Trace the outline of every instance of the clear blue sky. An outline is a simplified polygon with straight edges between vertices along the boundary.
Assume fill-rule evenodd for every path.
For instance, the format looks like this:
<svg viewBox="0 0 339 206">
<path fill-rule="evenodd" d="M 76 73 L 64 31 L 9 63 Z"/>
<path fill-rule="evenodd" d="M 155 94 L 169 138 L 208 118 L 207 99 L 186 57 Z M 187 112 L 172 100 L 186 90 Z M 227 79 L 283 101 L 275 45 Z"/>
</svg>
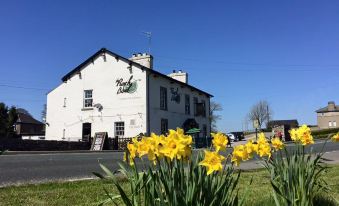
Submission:
<svg viewBox="0 0 339 206">
<path fill-rule="evenodd" d="M 140 32 L 151 31 L 153 35 L 152 44 L 152 51 L 155 61 L 155 69 L 168 74 L 174 69 L 180 69 L 189 72 L 189 83 L 215 95 L 214 100 L 223 105 L 222 118 L 218 125 L 222 131 L 226 131 L 242 129 L 242 123 L 251 106 L 259 100 L 268 100 L 274 111 L 274 119 L 298 119 L 300 123 L 316 124 L 315 110 L 326 105 L 330 99 L 339 103 L 339 1 L 302 1 L 288 0 L 274 1 L 270 0 L 250 1 L 112 1 L 108 0 L 92 1 L 48 1 L 44 0 L 20 1 L 2 1 L 0 8 L 0 86 L 0 101 L 29 110 L 36 118 L 40 119 L 40 113 L 46 100 L 46 92 L 61 83 L 61 77 L 103 46 L 128 58 L 132 53 L 148 51 L 147 40 Z M 31 88 L 37 89 L 10 88 L 3 85 Z"/>
</svg>

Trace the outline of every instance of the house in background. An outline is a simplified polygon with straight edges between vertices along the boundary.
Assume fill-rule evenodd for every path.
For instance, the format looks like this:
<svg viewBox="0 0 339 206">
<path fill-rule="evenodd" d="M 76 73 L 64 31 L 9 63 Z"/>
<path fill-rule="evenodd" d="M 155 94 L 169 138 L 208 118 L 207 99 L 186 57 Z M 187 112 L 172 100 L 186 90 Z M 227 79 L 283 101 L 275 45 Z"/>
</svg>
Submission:
<svg viewBox="0 0 339 206">
<path fill-rule="evenodd" d="M 149 134 L 153 132 L 158 134 L 167 133 L 168 129 L 183 128 L 187 131 L 193 127 L 201 130 L 200 136 L 205 137 L 210 133 L 210 124 L 209 111 L 211 94 L 188 84 L 188 74 L 180 70 L 167 75 L 161 73 L 153 69 L 153 57 L 145 53 L 138 53 L 129 58 L 123 57 L 106 49 L 102 48 L 63 77 L 61 84 L 47 95 L 46 140 L 88 141 L 98 132 L 106 132 L 110 138 L 134 137 L 140 134 Z"/>
<path fill-rule="evenodd" d="M 27 139 L 38 140 L 45 139 L 45 124 L 35 119 L 30 115 L 25 113 L 22 113 L 18 112 L 18 118 L 15 124 L 14 125 L 14 129 L 15 133 L 23 139 Z"/>
<path fill-rule="evenodd" d="M 333 128 L 339 127 L 339 105 L 335 105 L 335 102 L 333 101 L 329 101 L 327 106 L 323 108 L 316 110 L 317 116 L 317 121 L 318 127 L 322 129 Z"/>
</svg>

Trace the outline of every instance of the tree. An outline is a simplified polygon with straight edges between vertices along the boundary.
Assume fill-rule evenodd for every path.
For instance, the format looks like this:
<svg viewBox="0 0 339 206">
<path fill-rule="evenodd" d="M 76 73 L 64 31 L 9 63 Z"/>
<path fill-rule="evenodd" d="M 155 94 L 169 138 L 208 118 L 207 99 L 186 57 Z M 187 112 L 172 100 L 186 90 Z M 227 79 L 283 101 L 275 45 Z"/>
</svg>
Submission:
<svg viewBox="0 0 339 206">
<path fill-rule="evenodd" d="M 7 135 L 8 118 L 8 108 L 4 103 L 0 103 L 0 137 L 6 137 Z"/>
<path fill-rule="evenodd" d="M 264 100 L 262 100 L 260 101 L 254 105 L 252 107 L 248 115 L 248 119 L 253 122 L 255 120 L 257 120 L 259 125 L 259 128 L 262 128 L 263 123 L 264 124 L 268 125 L 266 124 L 271 120 L 272 114 L 272 110 L 268 102 Z"/>
<path fill-rule="evenodd" d="M 217 103 L 212 101 L 210 104 L 210 114 L 209 118 L 210 116 L 211 128 L 212 132 L 213 132 L 217 131 L 217 127 L 216 125 L 217 121 L 221 119 L 221 115 L 217 115 L 216 112 L 219 112 L 223 110 L 222 106 L 220 105 L 222 104 Z"/>
<path fill-rule="evenodd" d="M 4 103 L 0 103 L 0 137 L 10 137 L 14 136 L 14 123 L 18 120 L 16 119 L 18 118 L 16 109 L 13 105 L 10 109 Z"/>
<path fill-rule="evenodd" d="M 46 118 L 47 110 L 47 106 L 45 103 L 43 106 L 43 109 L 41 113 L 41 119 L 43 123 L 46 123 Z"/>
</svg>

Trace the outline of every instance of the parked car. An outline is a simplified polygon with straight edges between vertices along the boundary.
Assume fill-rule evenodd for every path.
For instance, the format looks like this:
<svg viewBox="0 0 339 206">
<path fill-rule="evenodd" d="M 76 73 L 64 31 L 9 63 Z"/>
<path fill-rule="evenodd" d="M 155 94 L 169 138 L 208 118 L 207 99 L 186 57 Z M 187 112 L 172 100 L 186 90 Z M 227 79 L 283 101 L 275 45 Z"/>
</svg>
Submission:
<svg viewBox="0 0 339 206">
<path fill-rule="evenodd" d="M 234 138 L 238 140 L 236 141 L 239 141 L 245 139 L 244 134 L 243 132 L 231 132 L 231 134 L 232 134 L 236 137 Z"/>
<path fill-rule="evenodd" d="M 233 134 L 231 133 L 227 133 L 229 134 L 226 134 L 229 138 L 230 141 L 238 141 L 237 137 Z"/>
</svg>

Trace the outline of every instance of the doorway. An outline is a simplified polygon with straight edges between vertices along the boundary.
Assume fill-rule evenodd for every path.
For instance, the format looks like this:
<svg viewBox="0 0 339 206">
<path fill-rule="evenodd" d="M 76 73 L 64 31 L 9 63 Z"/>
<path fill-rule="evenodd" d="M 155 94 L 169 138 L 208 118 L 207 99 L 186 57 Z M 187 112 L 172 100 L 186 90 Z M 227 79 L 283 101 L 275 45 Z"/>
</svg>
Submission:
<svg viewBox="0 0 339 206">
<path fill-rule="evenodd" d="M 90 141 L 91 135 L 91 123 L 83 123 L 82 132 L 82 141 Z"/>
</svg>

